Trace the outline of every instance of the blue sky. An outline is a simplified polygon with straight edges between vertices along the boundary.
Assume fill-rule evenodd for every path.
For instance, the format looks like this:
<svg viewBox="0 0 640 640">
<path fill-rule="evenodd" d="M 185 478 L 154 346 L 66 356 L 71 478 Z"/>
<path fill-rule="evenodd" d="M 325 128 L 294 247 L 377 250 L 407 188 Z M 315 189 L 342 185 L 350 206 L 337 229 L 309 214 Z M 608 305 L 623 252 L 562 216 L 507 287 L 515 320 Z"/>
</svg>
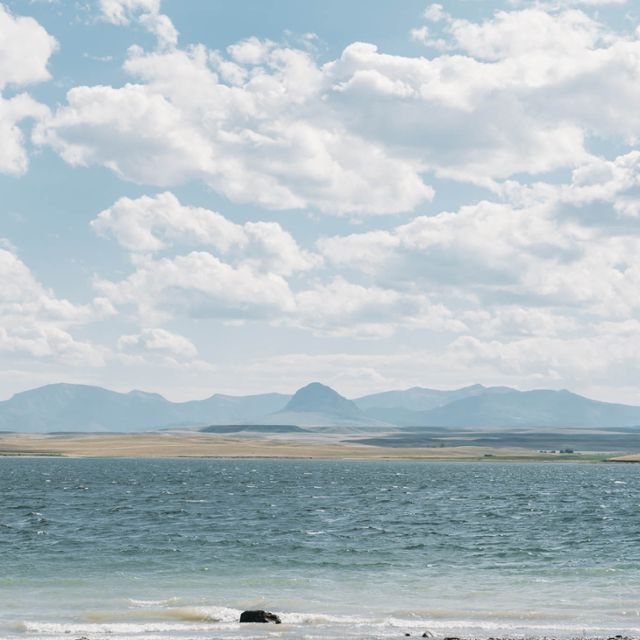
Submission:
<svg viewBox="0 0 640 640">
<path fill-rule="evenodd" d="M 640 277 L 638 223 L 640 216 L 640 10 L 631 0 L 463 0 L 433 4 L 411 0 L 362 2 L 115 0 L 62 1 L 4 0 L 0 12 L 0 397 L 56 380 L 158 391 L 173 399 L 203 397 L 213 393 L 289 392 L 316 378 L 349 395 L 416 385 L 446 388 L 475 383 L 572 389 L 602 399 L 638 402 Z"/>
</svg>

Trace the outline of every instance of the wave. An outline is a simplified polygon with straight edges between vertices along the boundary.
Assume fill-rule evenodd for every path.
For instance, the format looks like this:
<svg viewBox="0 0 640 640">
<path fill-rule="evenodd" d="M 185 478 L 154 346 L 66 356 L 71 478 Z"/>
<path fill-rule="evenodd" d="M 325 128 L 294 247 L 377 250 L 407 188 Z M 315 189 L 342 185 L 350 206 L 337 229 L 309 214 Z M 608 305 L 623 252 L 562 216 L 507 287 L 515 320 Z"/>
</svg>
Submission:
<svg viewBox="0 0 640 640">
<path fill-rule="evenodd" d="M 115 611 L 97 611 L 88 612 L 85 616 L 88 621 L 98 623 L 106 623 L 145 619 L 155 620 L 160 619 L 187 622 L 219 623 L 224 622 L 238 622 L 242 610 L 221 606 L 213 606 L 193 607 L 185 606 L 179 607 L 171 606 L 165 607 L 157 606 L 162 603 L 171 603 L 174 598 L 162 601 L 150 601 L 142 600 L 129 602 L 136 604 L 140 608 Z"/>
<path fill-rule="evenodd" d="M 519 612 L 504 612 L 485 617 L 455 618 L 460 612 L 440 610 L 418 611 L 399 611 L 387 616 L 336 615 L 318 612 L 279 612 L 283 624 L 276 627 L 269 626 L 269 632 L 284 638 L 297 638 L 304 628 L 305 638 L 336 638 L 363 637 L 384 639 L 398 636 L 399 631 L 421 634 L 427 630 L 436 636 L 457 635 L 472 637 L 548 638 L 590 638 L 607 637 L 619 633 L 630 636 L 640 636 L 640 624 L 618 628 L 563 621 L 556 615 L 552 618 L 524 616 Z M 171 606 L 177 599 L 171 598 L 166 600 L 130 600 L 133 609 L 87 613 L 83 621 L 23 621 L 13 627 L 13 631 L 43 640 L 85 636 L 96 638 L 151 640 L 165 640 L 181 638 L 252 638 L 259 630 L 239 624 L 240 609 L 223 606 Z M 264 628 L 260 627 L 259 637 L 264 637 Z M 242 634 L 235 637 L 234 631 Z"/>
</svg>

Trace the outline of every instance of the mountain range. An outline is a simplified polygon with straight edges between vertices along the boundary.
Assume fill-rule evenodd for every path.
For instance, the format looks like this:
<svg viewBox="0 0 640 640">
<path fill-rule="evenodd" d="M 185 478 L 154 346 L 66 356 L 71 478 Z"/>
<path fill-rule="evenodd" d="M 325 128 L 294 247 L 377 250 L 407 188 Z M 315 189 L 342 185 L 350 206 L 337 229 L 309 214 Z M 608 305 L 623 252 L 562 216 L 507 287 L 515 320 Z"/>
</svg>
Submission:
<svg viewBox="0 0 640 640">
<path fill-rule="evenodd" d="M 24 432 L 86 432 L 109 431 L 127 432 L 176 427 L 204 427 L 214 425 L 294 425 L 300 427 L 385 427 L 502 428 L 533 427 L 556 428 L 611 428 L 640 426 L 640 407 L 596 401 L 567 391 L 544 390 L 522 391 L 506 387 L 486 387 L 480 384 L 453 390 L 438 390 L 419 387 L 373 394 L 349 400 L 327 386 L 314 382 L 300 389 L 292 396 L 274 393 L 244 396 L 216 394 L 203 400 L 172 402 L 158 394 L 139 391 L 120 393 L 94 386 L 65 384 L 53 384 L 16 394 L 8 400 L 0 402 L 0 430 Z"/>
</svg>

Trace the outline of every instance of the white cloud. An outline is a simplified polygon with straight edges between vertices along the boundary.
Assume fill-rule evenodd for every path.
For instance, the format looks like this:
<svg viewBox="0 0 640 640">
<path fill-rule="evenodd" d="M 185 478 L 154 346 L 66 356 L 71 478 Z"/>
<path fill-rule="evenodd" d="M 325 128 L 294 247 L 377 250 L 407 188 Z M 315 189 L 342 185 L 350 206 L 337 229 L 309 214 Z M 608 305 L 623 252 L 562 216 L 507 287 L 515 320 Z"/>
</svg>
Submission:
<svg viewBox="0 0 640 640">
<path fill-rule="evenodd" d="M 121 350 L 128 351 L 136 351 L 166 354 L 177 357 L 181 359 L 193 359 L 197 354 L 197 350 L 194 344 L 190 340 L 185 337 L 161 328 L 154 328 L 152 329 L 144 329 L 141 333 L 121 336 L 118 341 L 118 346 Z"/>
<path fill-rule="evenodd" d="M 611 5 L 624 5 L 628 3 L 628 0 L 509 0 L 509 4 L 513 6 L 533 6 L 547 10 L 560 10 L 573 7 L 597 7 Z"/>
<path fill-rule="evenodd" d="M 444 212 L 432 217 L 422 216 L 389 232 L 369 232 L 343 237 L 326 238 L 319 241 L 319 249 L 331 263 L 343 268 L 350 268 L 369 275 L 391 287 L 427 287 L 427 291 L 445 292 L 455 290 L 459 296 L 480 305 L 514 303 L 579 308 L 601 316 L 621 316 L 639 309 L 640 275 L 634 257 L 640 250 L 640 235 L 609 235 L 596 227 L 589 227 L 558 219 L 554 204 L 514 208 L 507 204 L 482 202 L 476 205 L 463 207 L 456 213 Z"/>
<path fill-rule="evenodd" d="M 0 173 L 18 176 L 24 174 L 28 167 L 28 158 L 27 151 L 24 145 L 24 133 L 18 125 L 23 120 L 28 118 L 41 119 L 49 113 L 47 107 L 35 101 L 26 92 L 9 99 L 4 99 L 0 94 L 0 138 L 3 142 L 0 146 Z"/>
<path fill-rule="evenodd" d="M 268 208 L 315 208 L 328 213 L 370 214 L 410 211 L 432 198 L 428 172 L 497 189 L 496 182 L 521 174 L 539 175 L 557 169 L 578 167 L 595 159 L 589 148 L 592 137 L 608 136 L 620 143 L 630 143 L 640 135 L 640 116 L 634 107 L 640 100 L 640 52 L 639 39 L 615 33 L 576 8 L 553 13 L 533 7 L 518 11 L 500 11 L 487 20 L 476 22 L 443 16 L 432 27 L 445 43 L 445 53 L 429 58 L 383 54 L 371 43 L 350 43 L 338 59 L 320 66 L 308 52 L 252 38 L 228 47 L 228 56 L 200 45 L 187 50 L 147 53 L 133 47 L 124 68 L 137 83 L 119 87 L 76 87 L 68 93 L 68 102 L 37 131 L 36 141 L 53 146 L 70 164 L 107 166 L 124 178 L 145 184 L 171 186 L 198 178 L 236 202 L 253 202 Z M 413 37 L 430 39 L 428 30 L 417 28 Z"/>
<path fill-rule="evenodd" d="M 236 370 L 240 382 L 269 388 L 275 372 L 286 368 L 292 385 L 314 376 L 347 388 L 438 383 L 441 387 L 469 382 L 601 386 L 637 375 L 637 328 L 640 321 L 640 152 L 634 150 L 640 135 L 640 38 L 626 22 L 617 32 L 601 21 L 603 0 L 511 3 L 519 10 L 497 11 L 485 19 L 461 19 L 432 4 L 410 34 L 426 46 L 424 56 L 389 55 L 371 43 L 351 42 L 337 58 L 322 65 L 311 48 L 248 37 L 218 52 L 201 45 L 177 49 L 177 32 L 157 0 L 101 0 L 102 17 L 113 24 L 138 25 L 156 34 L 160 45 L 154 52 L 131 46 L 124 67 L 129 84 L 74 87 L 53 114 L 15 87 L 48 78 L 47 62 L 56 44 L 36 22 L 20 22 L 2 9 L 0 24 L 27 30 L 40 45 L 25 49 L 26 38 L 12 40 L 11 59 L 26 58 L 22 69 L 6 62 L 0 37 L 0 67 L 17 96 L 0 101 L 0 171 L 20 174 L 28 164 L 20 124 L 25 117 L 37 120 L 33 142 L 50 146 L 73 166 L 103 166 L 123 179 L 164 189 L 199 181 L 231 200 L 269 209 L 297 209 L 349 215 L 361 222 L 366 215 L 417 211 L 400 222 L 366 220 L 360 232 L 321 238 L 314 247 L 310 225 L 295 237 L 263 212 L 243 211 L 255 220 L 241 223 L 213 210 L 181 203 L 171 192 L 118 200 L 94 219 L 92 228 L 131 255 L 130 273 L 97 275 L 95 285 L 103 299 L 74 305 L 40 285 L 9 245 L 1 248 L 15 260 L 0 286 L 0 348 L 50 358 L 104 361 L 105 352 L 80 339 L 82 326 L 118 308 L 124 319 L 132 309 L 140 328 L 122 330 L 116 361 L 142 367 L 154 362 L 186 372 L 190 365 L 204 368 L 189 330 L 194 318 L 229 324 L 260 323 L 265 335 L 313 333 L 313 349 L 346 343 L 345 337 L 378 339 L 374 354 L 289 355 Z M 424 207 L 433 195 L 434 174 L 454 203 L 448 212 Z M 447 177 L 489 189 L 461 207 L 469 190 L 452 188 Z M 345 224 L 318 222 L 319 233 Z"/>
<path fill-rule="evenodd" d="M 228 51 L 233 61 L 240 65 L 255 65 L 262 64 L 268 61 L 269 54 L 275 47 L 275 43 L 267 40 L 261 40 L 255 37 L 251 37 L 228 47 Z"/>
<path fill-rule="evenodd" d="M 57 48 L 57 41 L 32 17 L 16 16 L 12 15 L 5 6 L 0 3 L 0 91 L 8 85 L 22 86 L 47 80 L 51 77 L 47 66 L 49 59 Z"/>
<path fill-rule="evenodd" d="M 316 278 L 306 282 L 286 279 L 322 267 L 321 257 L 300 248 L 292 236 L 275 222 L 250 222 L 237 224 L 210 210 L 182 205 L 173 194 L 166 192 L 153 197 L 122 198 L 98 215 L 92 223 L 94 230 L 103 235 L 113 235 L 122 247 L 132 252 L 134 271 L 128 278 L 119 282 L 98 281 L 96 287 L 117 305 L 134 304 L 144 320 L 179 316 L 217 318 L 228 321 L 262 320 L 275 325 L 295 326 L 321 335 L 387 338 L 399 326 L 454 332 L 462 331 L 466 326 L 454 317 L 444 305 L 431 303 L 424 295 L 360 285 L 335 276 L 326 283 Z M 188 247 L 200 250 L 158 259 L 149 255 L 157 253 L 169 254 Z"/>
<path fill-rule="evenodd" d="M 0 172 L 12 175 L 21 175 L 27 170 L 28 164 L 27 152 L 24 145 L 24 135 L 18 124 L 27 118 L 40 119 L 48 113 L 48 108 L 37 102 L 25 92 L 9 98 L 3 97 L 2 92 L 9 87 L 14 88 L 48 80 L 50 76 L 47 66 L 50 57 L 57 48 L 57 41 L 33 18 L 13 15 L 0 3 L 0 138 L 3 142 L 0 146 Z"/>
<path fill-rule="evenodd" d="M 178 241 L 215 246 L 218 250 L 227 251 L 233 246 L 246 242 L 242 227 L 228 220 L 218 213 L 201 208 L 182 206 L 176 197 L 168 191 L 153 197 L 145 196 L 135 199 L 121 198 L 109 208 L 99 213 L 96 219 L 91 222 L 93 229 L 101 235 L 112 234 L 121 246 L 132 252 L 157 252 Z"/>
<path fill-rule="evenodd" d="M 156 252 L 173 245 L 213 247 L 219 253 L 235 259 L 236 264 L 284 275 L 309 269 L 319 264 L 319 257 L 301 249 L 290 234 L 275 222 L 248 222 L 242 225 L 234 223 L 218 213 L 207 209 L 182 205 L 172 193 L 166 192 L 153 197 L 144 196 L 137 199 L 121 198 L 111 207 L 101 212 L 91 224 L 95 231 L 103 235 L 112 234 L 125 249 L 134 252 Z"/>
<path fill-rule="evenodd" d="M 374 45 L 355 44 L 349 46 L 330 68 L 336 91 L 334 95 L 336 106 L 351 123 L 356 133 L 368 139 L 398 150 L 440 175 L 489 186 L 494 180 L 520 173 L 542 173 L 558 167 L 575 166 L 589 157 L 584 145 L 585 132 L 571 114 L 562 120 L 547 115 L 555 103 L 543 104 L 544 89 L 534 86 L 528 87 L 527 72 L 511 62 L 484 62 L 461 56 L 442 56 L 429 60 L 422 58 L 406 58 L 381 54 Z M 542 105 L 534 111 L 528 105 L 535 103 L 538 92 Z M 531 78 L 530 82 L 533 86 L 538 79 Z"/>
<path fill-rule="evenodd" d="M 447 30 L 451 34 L 457 48 L 476 58 L 493 61 L 506 60 L 518 60 L 528 56 L 525 66 L 539 65 L 546 66 L 553 57 L 560 60 L 593 50 L 604 34 L 602 26 L 581 11 L 566 11 L 556 15 L 540 9 L 526 9 L 516 12 L 498 11 L 492 19 L 479 23 L 460 19 L 450 20 Z M 531 54 L 538 54 L 538 59 L 533 58 Z"/>
<path fill-rule="evenodd" d="M 427 26 L 421 26 L 410 30 L 410 35 L 411 39 L 417 42 L 427 45 L 429 42 L 429 30 Z"/>
<path fill-rule="evenodd" d="M 108 21 L 114 24 L 126 25 L 130 23 L 132 17 L 136 12 L 149 13 L 159 13 L 160 9 L 160 0 L 99 0 L 100 8 L 103 18 Z"/>
<path fill-rule="evenodd" d="M 463 313 L 462 318 L 469 328 L 469 333 L 484 338 L 501 338 L 511 340 L 515 338 L 527 336 L 553 337 L 580 329 L 580 325 L 573 317 L 542 308 L 513 305 L 507 305 L 491 308 L 484 308 L 480 307 Z"/>
<path fill-rule="evenodd" d="M 337 336 L 353 336 L 363 338 L 373 338 L 390 337 L 399 326 L 457 333 L 465 330 L 466 326 L 459 320 L 442 304 L 433 304 L 426 296 L 418 294 L 408 294 L 389 289 L 384 289 L 377 287 L 367 287 L 348 282 L 343 278 L 339 277 L 327 284 L 318 284 L 314 287 L 300 292 L 296 297 L 296 307 L 294 316 L 288 321 L 296 326 L 311 329 L 314 333 Z"/>
<path fill-rule="evenodd" d="M 257 273 L 247 266 L 234 267 L 203 251 L 193 251 L 186 255 L 156 260 L 148 257 L 142 258 L 138 261 L 135 272 L 123 281 L 117 282 L 98 280 L 95 287 L 116 304 L 130 304 L 136 306 L 143 320 L 162 318 L 175 314 L 196 318 L 216 318 L 224 320 L 240 320 L 270 317 L 275 313 L 286 311 L 294 306 L 293 297 L 286 281 L 281 276 L 271 273 Z"/>
<path fill-rule="evenodd" d="M 114 309 L 106 299 L 99 298 L 86 305 L 76 305 L 64 299 L 58 298 L 49 290 L 40 284 L 26 265 L 11 250 L 0 248 L 0 351 L 25 354 L 38 358 L 49 358 L 63 362 L 96 366 L 103 364 L 105 355 L 103 350 L 87 342 L 75 339 L 70 332 L 72 327 L 85 324 L 112 314 Z"/>
<path fill-rule="evenodd" d="M 161 4 L 159 0 L 99 0 L 100 9 L 102 18 L 109 22 L 119 25 L 128 25 L 135 20 L 156 37 L 160 48 L 172 48 L 177 45 L 178 37 L 178 32 L 169 17 L 160 13 Z"/>
<path fill-rule="evenodd" d="M 539 204 L 558 209 L 562 208 L 571 212 L 574 217 L 579 217 L 581 209 L 587 209 L 591 205 L 599 205 L 598 217 L 590 222 L 603 226 L 609 225 L 616 218 L 633 217 L 633 206 L 640 183 L 640 152 L 634 150 L 610 160 L 603 158 L 593 158 L 571 172 L 570 180 L 565 183 L 538 182 L 527 184 L 509 180 L 496 189 L 496 193 L 516 207 L 521 208 Z"/>
<path fill-rule="evenodd" d="M 592 135 L 633 143 L 640 132 L 640 118 L 631 106 L 640 100 L 639 83 L 631 78 L 640 78 L 640 41 L 635 37 L 615 33 L 582 12 L 573 10 L 551 13 L 540 8 L 497 13 L 492 18 L 477 22 L 447 18 L 440 33 L 417 29 L 413 36 L 424 37 L 429 45 L 441 39 L 448 53 L 428 59 L 384 55 L 374 45 L 359 43 L 348 46 L 338 61 L 326 66 L 343 97 L 342 111 L 353 125 L 355 133 L 418 157 L 422 163 L 441 175 L 490 186 L 492 181 L 521 173 L 540 174 L 555 168 L 576 166 L 591 161 L 589 142 Z"/>
<path fill-rule="evenodd" d="M 529 381 L 535 380 L 551 382 L 573 381 L 572 386 L 584 386 L 609 379 L 610 383 L 636 378 L 640 371 L 639 367 L 640 343 L 636 336 L 624 336 L 600 333 L 571 338 L 544 338 L 534 337 L 511 341 L 498 340 L 484 341 L 468 336 L 457 339 L 451 346 L 451 352 L 461 365 L 482 371 L 488 369 L 507 378 Z"/>
<path fill-rule="evenodd" d="M 423 14 L 424 18 L 429 21 L 434 22 L 438 22 L 444 19 L 447 15 L 444 11 L 443 5 L 435 3 L 428 6 L 425 10 Z"/>
<path fill-rule="evenodd" d="M 98 291 L 117 306 L 131 305 L 136 309 L 141 323 L 156 323 L 167 320 L 214 319 L 226 322 L 264 322 L 273 326 L 295 327 L 322 336 L 346 336 L 366 339 L 390 337 L 399 327 L 457 334 L 468 329 L 462 319 L 457 319 L 444 304 L 431 302 L 424 294 L 406 293 L 389 288 L 359 285 L 336 276 L 326 283 L 319 280 L 294 285 L 280 274 L 247 263 L 236 266 L 223 262 L 209 252 L 195 251 L 188 254 L 159 259 L 145 257 L 136 259 L 134 272 L 122 281 L 97 280 L 95 284 Z"/>
<path fill-rule="evenodd" d="M 36 132 L 36 142 L 52 145 L 69 163 L 80 165 L 102 164 L 133 181 L 167 187 L 198 177 L 233 200 L 256 203 L 269 208 L 315 208 L 331 213 L 379 213 L 409 210 L 432 197 L 433 190 L 422 182 L 419 162 L 389 153 L 382 144 L 374 144 L 355 134 L 324 105 L 324 75 L 305 51 L 280 48 L 268 50 L 266 64 L 258 67 L 227 61 L 223 67 L 220 56 L 198 46 L 187 52 L 177 51 L 167 54 L 132 52 L 125 69 L 143 83 L 116 88 L 108 87 L 76 87 L 68 93 L 68 104 Z M 221 83 L 215 69 L 234 80 L 234 87 Z"/>
<path fill-rule="evenodd" d="M 162 185 L 178 183 L 192 176 L 206 174 L 211 164 L 210 151 L 175 106 L 161 96 L 150 96 L 143 86 L 127 85 L 120 89 L 105 86 L 73 88 L 68 94 L 69 107 L 58 112 L 56 119 L 56 128 L 37 128 L 34 134 L 35 142 L 50 144 L 59 151 L 64 159 L 72 165 L 104 164 L 121 176 L 152 185 Z M 63 130 L 65 138 L 59 137 Z"/>
</svg>

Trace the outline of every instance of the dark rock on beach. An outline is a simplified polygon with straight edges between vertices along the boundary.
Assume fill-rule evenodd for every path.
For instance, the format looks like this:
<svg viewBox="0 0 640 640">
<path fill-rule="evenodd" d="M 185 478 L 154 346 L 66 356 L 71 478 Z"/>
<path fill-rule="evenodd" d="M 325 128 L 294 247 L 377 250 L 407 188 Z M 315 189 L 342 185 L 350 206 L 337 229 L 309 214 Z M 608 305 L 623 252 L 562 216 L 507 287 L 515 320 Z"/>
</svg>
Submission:
<svg viewBox="0 0 640 640">
<path fill-rule="evenodd" d="M 277 615 L 267 611 L 261 610 L 251 610 L 242 612 L 240 618 L 240 623 L 271 623 L 280 624 L 281 620 Z"/>
</svg>

